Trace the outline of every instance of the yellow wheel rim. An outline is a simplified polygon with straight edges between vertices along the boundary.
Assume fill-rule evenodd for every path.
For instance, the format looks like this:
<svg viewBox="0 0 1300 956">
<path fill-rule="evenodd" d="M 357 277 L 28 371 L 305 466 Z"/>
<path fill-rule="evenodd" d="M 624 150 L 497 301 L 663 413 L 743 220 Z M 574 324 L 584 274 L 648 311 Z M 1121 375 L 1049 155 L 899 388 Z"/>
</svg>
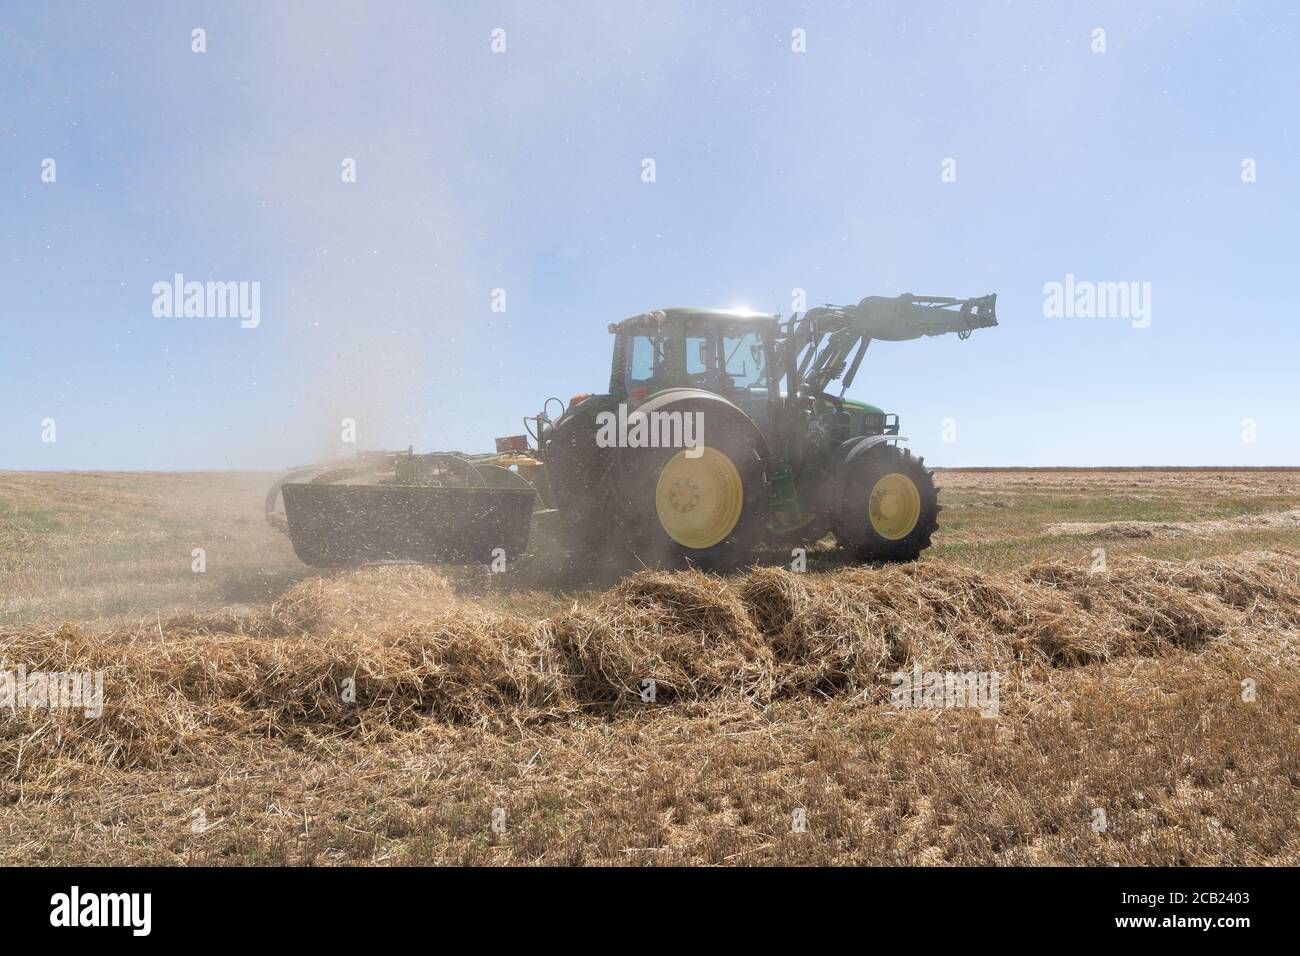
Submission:
<svg viewBox="0 0 1300 956">
<path fill-rule="evenodd" d="M 891 473 L 880 478 L 872 488 L 869 501 L 869 514 L 872 527 L 882 537 L 889 540 L 899 540 L 911 533 L 919 520 L 921 506 L 920 493 L 912 479 L 900 473 Z"/>
<path fill-rule="evenodd" d="M 664 465 L 658 480 L 656 490 L 656 508 L 661 527 L 677 544 L 694 549 L 709 548 L 725 540 L 739 522 L 744 500 L 743 485 L 740 475 L 732 461 L 722 452 L 706 447 L 698 457 L 689 458 L 685 451 L 679 452 Z"/>
</svg>

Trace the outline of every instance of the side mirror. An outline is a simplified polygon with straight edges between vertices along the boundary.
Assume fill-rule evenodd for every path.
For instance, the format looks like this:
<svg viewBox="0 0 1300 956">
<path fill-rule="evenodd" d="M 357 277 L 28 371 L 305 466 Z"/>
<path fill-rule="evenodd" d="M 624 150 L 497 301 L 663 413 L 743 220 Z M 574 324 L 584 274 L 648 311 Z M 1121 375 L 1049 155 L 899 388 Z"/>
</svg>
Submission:
<svg viewBox="0 0 1300 956">
<path fill-rule="evenodd" d="M 698 357 L 701 364 L 706 366 L 708 363 L 708 341 L 700 341 L 698 348 Z"/>
<path fill-rule="evenodd" d="M 751 355 L 757 367 L 762 367 L 763 351 L 761 343 L 753 343 L 750 348 Z"/>
</svg>

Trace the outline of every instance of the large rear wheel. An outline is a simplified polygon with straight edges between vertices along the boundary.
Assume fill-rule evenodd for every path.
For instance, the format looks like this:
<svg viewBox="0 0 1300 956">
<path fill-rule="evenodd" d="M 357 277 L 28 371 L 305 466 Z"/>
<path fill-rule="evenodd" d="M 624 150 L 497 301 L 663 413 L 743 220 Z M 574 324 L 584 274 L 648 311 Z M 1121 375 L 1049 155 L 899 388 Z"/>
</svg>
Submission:
<svg viewBox="0 0 1300 956">
<path fill-rule="evenodd" d="M 762 464 L 754 443 L 741 433 L 716 438 L 700 449 L 625 449 L 619 473 L 619 497 L 629 544 L 635 557 L 645 564 L 672 567 L 691 565 L 707 568 L 734 567 L 751 559 L 764 523 L 765 487 Z"/>
<path fill-rule="evenodd" d="M 879 445 L 845 465 L 840 499 L 832 517 L 833 530 L 839 545 L 859 560 L 913 560 L 930 546 L 933 533 L 938 528 L 938 494 L 931 471 L 925 468 L 922 459 L 913 458 L 910 452 L 891 445 Z"/>
</svg>

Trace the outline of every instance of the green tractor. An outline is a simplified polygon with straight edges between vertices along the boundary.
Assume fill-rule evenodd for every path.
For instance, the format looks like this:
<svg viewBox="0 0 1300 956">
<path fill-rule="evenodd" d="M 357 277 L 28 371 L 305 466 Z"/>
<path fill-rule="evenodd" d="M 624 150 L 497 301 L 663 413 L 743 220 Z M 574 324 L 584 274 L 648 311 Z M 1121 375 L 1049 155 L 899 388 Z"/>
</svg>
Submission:
<svg viewBox="0 0 1300 956">
<path fill-rule="evenodd" d="M 386 561 L 486 563 L 517 558 L 527 551 L 530 525 L 551 522 L 573 556 L 595 558 L 616 547 L 644 565 L 726 568 L 749 562 L 761 546 L 797 547 L 831 534 L 857 561 L 912 560 L 931 544 L 939 510 L 935 482 L 921 460 L 902 448 L 897 416 L 846 397 L 872 339 L 898 341 L 996 326 L 995 295 L 964 299 L 905 296 L 867 297 L 855 306 L 814 308 L 785 322 L 777 315 L 677 307 L 644 313 L 608 327 L 615 338 L 609 391 L 548 400 L 542 413 L 524 420 L 528 434 L 497 440 L 496 454 L 377 452 L 288 474 L 267 495 L 268 520 L 289 533 L 299 558 L 312 565 L 349 565 Z"/>
</svg>

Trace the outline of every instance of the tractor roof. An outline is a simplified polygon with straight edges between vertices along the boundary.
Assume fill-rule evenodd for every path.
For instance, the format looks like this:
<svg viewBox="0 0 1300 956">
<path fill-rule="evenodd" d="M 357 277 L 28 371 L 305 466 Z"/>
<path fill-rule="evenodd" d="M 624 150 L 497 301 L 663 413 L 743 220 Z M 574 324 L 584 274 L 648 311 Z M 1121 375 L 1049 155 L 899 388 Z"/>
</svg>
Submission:
<svg viewBox="0 0 1300 956">
<path fill-rule="evenodd" d="M 637 327 L 675 318 L 696 319 L 706 322 L 755 322 L 776 320 L 779 316 L 769 313 L 755 312 L 743 309 L 726 309 L 691 307 L 671 307 L 666 309 L 654 310 L 629 317 L 611 327 L 611 331 L 627 327 Z"/>
</svg>

